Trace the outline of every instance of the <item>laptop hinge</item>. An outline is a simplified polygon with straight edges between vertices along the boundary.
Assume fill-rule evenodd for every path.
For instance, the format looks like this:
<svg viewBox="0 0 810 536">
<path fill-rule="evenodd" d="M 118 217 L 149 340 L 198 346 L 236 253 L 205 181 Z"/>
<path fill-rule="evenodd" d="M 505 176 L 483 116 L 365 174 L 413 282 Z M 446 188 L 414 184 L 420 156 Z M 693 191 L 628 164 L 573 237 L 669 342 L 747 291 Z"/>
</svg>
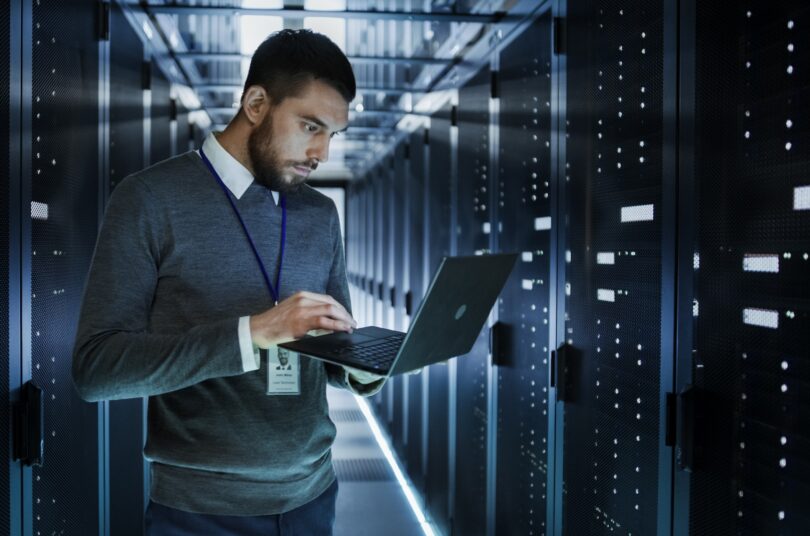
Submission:
<svg viewBox="0 0 810 536">
<path fill-rule="evenodd" d="M 410 316 L 412 315 L 413 305 L 413 294 L 410 290 L 406 293 L 405 298 L 405 307 L 406 313 L 409 317 Z"/>
</svg>

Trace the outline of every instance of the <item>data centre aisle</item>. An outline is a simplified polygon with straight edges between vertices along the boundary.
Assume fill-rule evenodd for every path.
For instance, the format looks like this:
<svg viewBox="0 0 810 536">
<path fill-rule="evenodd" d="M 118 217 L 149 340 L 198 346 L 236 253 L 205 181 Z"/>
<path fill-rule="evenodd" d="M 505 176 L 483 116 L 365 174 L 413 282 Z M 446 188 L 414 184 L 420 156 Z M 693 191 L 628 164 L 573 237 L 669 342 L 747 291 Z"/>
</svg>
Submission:
<svg viewBox="0 0 810 536">
<path fill-rule="evenodd" d="M 337 428 L 337 436 L 332 449 L 334 466 L 339 483 L 334 536 L 413 536 L 423 534 L 422 528 L 381 448 L 375 440 L 373 433 L 354 396 L 345 391 L 329 387 L 327 393 L 331 417 Z"/>
</svg>

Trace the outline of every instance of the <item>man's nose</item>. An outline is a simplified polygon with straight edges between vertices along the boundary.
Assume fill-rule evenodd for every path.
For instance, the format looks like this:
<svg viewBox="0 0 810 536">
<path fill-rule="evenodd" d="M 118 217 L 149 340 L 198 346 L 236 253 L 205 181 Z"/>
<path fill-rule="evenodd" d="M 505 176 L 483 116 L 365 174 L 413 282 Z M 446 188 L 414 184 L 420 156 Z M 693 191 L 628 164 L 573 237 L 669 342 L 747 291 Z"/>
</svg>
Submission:
<svg viewBox="0 0 810 536">
<path fill-rule="evenodd" d="M 325 162 L 328 160 L 330 137 L 323 137 L 316 140 L 307 153 L 307 157 L 311 160 L 313 159 L 319 162 Z"/>
</svg>

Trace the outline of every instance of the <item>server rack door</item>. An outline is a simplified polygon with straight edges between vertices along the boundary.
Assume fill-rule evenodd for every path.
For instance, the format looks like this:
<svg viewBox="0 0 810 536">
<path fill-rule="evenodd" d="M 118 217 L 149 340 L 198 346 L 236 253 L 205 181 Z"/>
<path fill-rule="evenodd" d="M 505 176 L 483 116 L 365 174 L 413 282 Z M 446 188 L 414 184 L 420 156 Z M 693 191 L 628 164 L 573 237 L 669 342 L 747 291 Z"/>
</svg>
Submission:
<svg viewBox="0 0 810 536">
<path fill-rule="evenodd" d="M 805 2 L 743 2 L 730 5 L 715 1 L 690 3 L 694 32 L 683 47 L 694 51 L 694 80 L 684 86 L 693 94 L 694 125 L 683 151 L 694 146 L 694 160 L 683 173 L 682 232 L 689 239 L 684 245 L 683 283 L 693 294 L 682 296 L 683 372 L 679 374 L 682 408 L 687 411 L 694 400 L 693 413 L 680 420 L 691 433 L 692 441 L 679 440 L 679 482 L 685 484 L 678 493 L 676 534 L 808 534 L 810 526 L 807 498 L 810 494 L 810 398 L 807 387 L 810 382 L 810 284 L 810 138 L 808 104 L 810 96 L 810 12 Z"/>
<path fill-rule="evenodd" d="M 153 60 L 151 78 L 151 136 L 150 157 L 151 163 L 157 163 L 172 156 L 170 106 L 170 83 L 156 63 Z"/>
<path fill-rule="evenodd" d="M 393 182 L 393 224 L 394 238 L 393 243 L 395 306 L 395 330 L 405 330 L 404 288 L 405 284 L 405 256 L 407 245 L 407 236 L 406 232 L 407 218 L 405 211 L 407 190 L 406 183 L 408 179 L 407 142 L 402 142 L 395 148 L 395 164 Z M 404 380 L 403 375 L 392 377 L 388 382 L 393 397 L 391 438 L 395 449 L 402 460 L 406 459 L 405 452 L 405 437 L 404 430 L 407 424 L 405 406 Z"/>
<path fill-rule="evenodd" d="M 99 174 L 99 45 L 95 40 L 97 3 L 92 1 L 32 3 L 31 139 L 22 142 L 31 146 L 30 177 L 24 175 L 23 180 L 31 186 L 23 196 L 24 206 L 31 206 L 30 247 L 30 295 L 22 297 L 30 306 L 30 324 L 24 328 L 31 338 L 24 342 L 24 356 L 33 381 L 43 390 L 45 446 L 44 463 L 31 469 L 30 495 L 22 500 L 30 502 L 34 534 L 98 534 L 99 528 L 98 405 L 83 403 L 76 394 L 71 377 L 72 346 L 85 281 L 94 247 L 98 226 Z"/>
<path fill-rule="evenodd" d="M 497 434 L 496 534 L 546 534 L 546 508 L 549 453 L 548 436 L 549 415 L 548 366 L 551 332 L 551 294 L 550 275 L 553 258 L 550 235 L 552 227 L 551 179 L 551 15 L 546 11 L 501 51 L 499 72 L 500 124 L 498 186 L 497 190 L 500 216 L 499 247 L 503 252 L 519 252 L 521 256 L 498 301 L 499 343 L 492 349 L 497 366 L 498 409 Z"/>
<path fill-rule="evenodd" d="M 372 171 L 373 202 L 377 208 L 374 219 L 375 235 L 374 277 L 373 298 L 374 307 L 373 324 L 377 326 L 384 326 L 384 317 L 385 304 L 380 295 L 380 289 L 385 279 L 383 269 L 384 257 L 383 250 L 385 246 L 383 222 L 386 214 L 383 203 L 385 185 L 384 180 L 383 163 L 378 163 Z M 379 419 L 384 415 L 382 406 L 383 396 L 379 393 L 371 398 Z"/>
<path fill-rule="evenodd" d="M 488 399 L 487 393 L 488 351 L 488 330 L 484 329 L 469 354 L 457 359 L 457 443 L 455 501 L 452 528 L 454 534 L 474 535 L 483 534 L 486 525 L 487 445 Z M 481 254 L 490 252 L 491 208 L 487 191 L 491 191 L 489 164 L 489 106 L 491 77 L 489 68 L 482 68 L 459 92 L 458 117 L 459 128 L 458 151 L 458 225 L 456 230 L 459 255 Z"/>
<path fill-rule="evenodd" d="M 381 291 L 384 279 L 383 264 L 384 260 L 383 250 L 385 245 L 383 223 L 385 216 L 384 197 L 385 179 L 382 163 L 378 163 L 374 170 L 373 181 L 373 194 L 374 204 L 376 208 L 374 221 L 375 235 L 375 254 L 372 261 L 374 265 L 374 286 L 373 290 L 374 300 L 374 324 L 378 326 L 384 326 L 384 312 L 385 306 L 384 295 Z"/>
<path fill-rule="evenodd" d="M 395 316 L 395 289 L 396 285 L 395 278 L 395 208 L 396 204 L 394 183 L 395 179 L 395 169 L 394 156 L 390 155 L 385 159 L 383 168 L 385 185 L 384 202 L 385 208 L 383 226 L 384 231 L 385 247 L 382 253 L 386 267 L 384 271 L 386 293 L 385 298 L 387 305 L 385 309 L 386 313 L 384 326 L 390 329 L 396 329 Z M 393 418 L 394 405 L 393 400 L 393 380 L 387 382 L 380 395 L 383 399 L 382 404 L 384 411 L 384 419 L 390 428 Z"/>
<path fill-rule="evenodd" d="M 347 242 L 346 251 L 347 275 L 354 318 L 357 319 L 357 314 L 356 307 L 357 301 L 356 278 L 357 271 L 356 266 L 357 232 L 359 231 L 356 224 L 357 214 L 357 190 L 356 183 L 351 183 L 347 190 L 347 207 L 346 236 Z"/>
<path fill-rule="evenodd" d="M 449 534 L 449 441 L 448 432 L 449 428 L 448 367 L 445 363 L 430 367 L 428 392 L 429 422 L 424 499 L 431 518 L 443 534 Z M 429 186 L 427 207 L 428 215 L 428 272 L 434 275 L 443 257 L 450 255 L 451 173 L 450 157 L 452 149 L 450 141 L 450 105 L 448 104 L 431 116 L 429 144 Z"/>
<path fill-rule="evenodd" d="M 375 303 L 373 289 L 375 278 L 375 269 L 376 235 L 378 231 L 374 225 L 376 210 L 374 194 L 374 175 L 373 170 L 368 175 L 366 179 L 366 186 L 364 192 L 366 205 L 365 218 L 365 225 L 367 230 L 366 239 L 366 254 L 363 260 L 365 277 L 364 300 L 364 311 L 366 324 L 374 324 L 374 319 Z"/>
<path fill-rule="evenodd" d="M 109 163 L 110 193 L 124 177 L 145 167 L 144 154 L 144 93 L 142 89 L 142 73 L 144 57 L 143 44 L 119 7 L 115 5 L 111 7 L 109 69 L 110 88 L 109 111 Z M 144 509 L 144 461 L 142 451 L 144 443 L 144 399 L 110 401 L 109 406 L 109 520 L 111 533 L 116 535 L 141 534 Z"/>
<path fill-rule="evenodd" d="M 557 391 L 563 399 L 557 418 L 557 433 L 561 438 L 562 463 L 557 465 L 557 500 L 563 501 L 557 529 L 566 534 L 655 534 L 658 527 L 660 493 L 672 493 L 659 490 L 659 449 L 663 441 L 660 398 L 662 368 L 671 367 L 671 357 L 662 353 L 662 322 L 661 289 L 662 229 L 663 221 L 662 154 L 672 148 L 663 146 L 664 1 L 648 1 L 624 4 L 595 0 L 568 5 L 567 49 L 565 201 L 566 268 L 564 328 L 566 348 L 557 352 Z"/>
<path fill-rule="evenodd" d="M 423 199 L 424 195 L 425 132 L 424 128 L 418 128 L 410 136 L 410 162 L 408 179 L 406 183 L 408 203 L 407 225 L 409 226 L 408 247 L 408 284 L 406 303 L 408 318 L 413 316 L 421 303 L 424 294 L 423 279 L 423 258 L 424 208 Z M 407 449 L 405 461 L 408 473 L 417 490 L 421 493 L 424 485 L 422 453 L 423 424 L 422 417 L 423 410 L 422 397 L 422 378 L 418 375 L 409 375 L 407 379 L 408 396 L 407 423 Z"/>
<path fill-rule="evenodd" d="M 357 302 L 354 306 L 356 313 L 359 322 L 365 323 L 363 306 L 364 302 L 364 292 L 363 279 L 365 275 L 364 270 L 364 256 L 366 253 L 366 243 L 365 239 L 367 231 L 365 224 L 365 212 L 366 208 L 364 192 L 365 188 L 365 180 L 358 185 L 357 192 L 357 209 L 358 223 L 357 246 Z"/>
</svg>

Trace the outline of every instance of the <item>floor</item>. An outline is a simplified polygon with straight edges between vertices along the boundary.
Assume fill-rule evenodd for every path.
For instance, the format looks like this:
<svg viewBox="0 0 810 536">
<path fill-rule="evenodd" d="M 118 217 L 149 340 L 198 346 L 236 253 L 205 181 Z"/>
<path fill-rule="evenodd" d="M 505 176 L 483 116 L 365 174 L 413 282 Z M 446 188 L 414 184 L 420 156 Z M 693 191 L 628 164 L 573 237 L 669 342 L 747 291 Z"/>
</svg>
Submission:
<svg viewBox="0 0 810 536">
<path fill-rule="evenodd" d="M 398 483 L 353 395 L 348 392 L 329 387 L 327 393 L 330 409 L 330 415 L 337 428 L 337 435 L 333 448 L 333 460 L 339 483 L 339 489 L 334 536 L 420 536 L 423 532 Z"/>
</svg>

